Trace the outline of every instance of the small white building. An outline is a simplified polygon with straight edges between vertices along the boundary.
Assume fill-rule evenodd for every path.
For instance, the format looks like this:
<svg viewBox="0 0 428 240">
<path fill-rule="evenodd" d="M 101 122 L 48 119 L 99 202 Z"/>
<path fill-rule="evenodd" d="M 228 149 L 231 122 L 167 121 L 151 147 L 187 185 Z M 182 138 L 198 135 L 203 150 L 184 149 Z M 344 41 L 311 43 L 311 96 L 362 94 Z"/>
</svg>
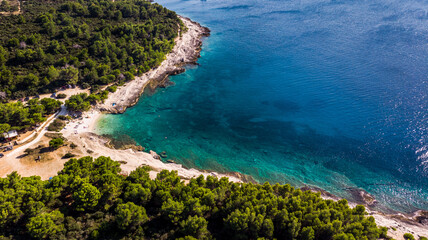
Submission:
<svg viewBox="0 0 428 240">
<path fill-rule="evenodd" d="M 12 130 L 6 133 L 3 133 L 3 137 L 8 140 L 10 141 L 12 139 L 18 136 L 18 132 L 16 130 Z"/>
</svg>

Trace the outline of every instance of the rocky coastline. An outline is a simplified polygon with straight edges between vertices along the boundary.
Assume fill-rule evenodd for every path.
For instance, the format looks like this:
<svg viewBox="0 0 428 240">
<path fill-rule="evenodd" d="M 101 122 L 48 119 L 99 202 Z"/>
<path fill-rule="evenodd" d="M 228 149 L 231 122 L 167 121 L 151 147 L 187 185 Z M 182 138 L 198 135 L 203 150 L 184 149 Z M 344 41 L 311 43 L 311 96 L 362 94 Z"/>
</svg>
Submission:
<svg viewBox="0 0 428 240">
<path fill-rule="evenodd" d="M 167 77 L 185 72 L 185 65 L 197 65 L 197 61 L 200 56 L 202 44 L 202 38 L 210 35 L 210 30 L 187 18 L 180 17 L 189 30 L 176 40 L 176 45 L 165 61 L 157 68 L 152 70 L 122 87 L 102 105 L 96 107 L 104 113 L 119 114 L 125 112 L 127 108 L 131 107 L 138 103 L 140 97 L 146 89 L 153 92 L 157 87 L 166 87 L 172 84 Z M 421 236 L 428 231 L 428 212 L 424 211 L 418 211 L 410 214 L 396 213 L 397 212 L 388 214 L 383 212 L 372 210 L 377 204 L 376 199 L 364 190 L 359 189 L 350 188 L 346 190 L 352 195 L 352 201 L 348 204 L 354 208 L 358 203 L 366 206 L 368 214 L 373 216 L 378 224 L 389 228 L 389 235 L 395 239 L 403 239 L 403 234 L 408 232 L 417 236 Z M 258 183 L 255 179 L 250 176 L 236 172 L 222 173 L 222 174 L 205 170 L 188 169 L 183 166 L 172 161 L 167 161 L 162 168 L 154 168 L 156 172 L 168 166 L 174 166 L 174 169 L 180 169 L 179 174 L 184 180 L 189 179 L 189 175 L 181 172 L 190 171 L 193 175 L 200 174 L 220 177 L 225 176 L 229 177 L 233 181 Z M 135 153 L 144 151 L 141 147 L 132 143 L 124 145 L 118 148 L 113 145 L 108 137 L 103 137 L 105 145 L 115 151 L 130 151 Z M 303 191 L 308 190 L 320 192 L 322 197 L 326 199 L 339 200 L 340 198 L 322 189 L 314 187 L 302 187 Z M 154 160 L 161 162 L 163 152 L 159 154 L 151 150 L 147 155 Z M 134 88 L 134 92 L 129 90 Z M 118 100 L 122 100 L 118 104 Z"/>
<path fill-rule="evenodd" d="M 202 48 L 202 38 L 210 35 L 210 30 L 206 27 L 201 26 L 200 24 L 189 19 L 189 18 L 179 16 L 187 28 L 186 32 L 180 34 L 175 41 L 175 45 L 172 51 L 167 55 L 165 60 L 158 67 L 153 69 L 118 88 L 116 92 L 111 94 L 107 100 L 103 103 L 98 105 L 97 107 L 101 112 L 106 113 L 118 114 L 125 112 L 127 108 L 131 107 L 138 103 L 138 101 L 147 86 L 152 91 L 158 87 L 165 87 L 170 85 L 168 77 L 172 75 L 176 75 L 185 72 L 185 65 L 196 65 Z"/>
<path fill-rule="evenodd" d="M 79 152 L 78 157 L 89 155 L 93 157 L 108 156 L 122 164 L 122 168 L 125 174 L 142 165 L 150 166 L 153 170 L 150 174 L 153 178 L 163 169 L 177 171 L 179 176 L 186 181 L 201 174 L 205 176 L 226 177 L 235 182 L 249 182 L 258 183 L 252 177 L 237 172 L 221 173 L 195 169 L 189 169 L 172 161 L 167 161 L 167 153 L 146 152 L 143 148 L 132 142 L 120 145 L 114 143 L 110 137 L 97 135 L 94 130 L 99 113 L 119 114 L 125 112 L 127 108 L 134 106 L 138 101 L 145 89 L 152 91 L 158 87 L 166 87 L 170 85 L 168 77 L 184 72 L 186 65 L 196 65 L 200 54 L 202 43 L 202 38 L 210 35 L 210 30 L 187 18 L 180 17 L 188 30 L 177 38 L 172 52 L 168 54 L 160 66 L 150 71 L 118 88 L 116 92 L 111 94 L 105 102 L 96 106 L 93 112 L 83 119 L 81 123 L 76 122 L 68 124 L 66 130 L 61 131 L 68 140 L 76 144 Z M 363 190 L 350 188 L 349 191 L 354 201 L 348 203 L 352 208 L 357 204 L 364 204 L 368 209 L 368 213 L 374 217 L 378 225 L 389 227 L 389 235 L 395 239 L 403 239 L 403 234 L 408 232 L 418 236 L 426 236 L 428 232 L 428 211 L 419 211 L 409 214 L 396 213 L 388 214 L 377 211 L 369 210 L 377 204 L 375 198 Z M 64 161 L 52 163 L 39 163 L 35 165 L 27 166 L 18 159 L 13 159 L 18 161 L 12 162 L 4 172 L 17 171 L 24 176 L 40 175 L 44 180 L 56 174 L 62 168 Z M 303 190 L 309 190 L 319 192 L 323 198 L 335 200 L 339 200 L 340 198 L 322 189 L 310 186 L 301 188 Z M 47 171 L 46 167 L 48 164 L 52 165 Z"/>
<path fill-rule="evenodd" d="M 419 210 L 409 213 L 403 213 L 394 211 L 390 209 L 382 210 L 375 210 L 378 202 L 375 198 L 363 189 L 355 188 L 347 188 L 346 190 L 351 194 L 352 198 L 348 203 L 350 207 L 354 207 L 357 205 L 364 205 L 368 214 L 369 215 L 374 217 L 377 224 L 388 228 L 388 235 L 394 239 L 404 239 L 403 236 L 406 233 L 410 233 L 417 237 L 420 236 L 428 236 L 428 211 Z M 302 192 L 307 190 L 320 193 L 322 198 L 337 201 L 343 199 L 323 189 L 313 186 L 305 186 L 301 188 Z"/>
</svg>

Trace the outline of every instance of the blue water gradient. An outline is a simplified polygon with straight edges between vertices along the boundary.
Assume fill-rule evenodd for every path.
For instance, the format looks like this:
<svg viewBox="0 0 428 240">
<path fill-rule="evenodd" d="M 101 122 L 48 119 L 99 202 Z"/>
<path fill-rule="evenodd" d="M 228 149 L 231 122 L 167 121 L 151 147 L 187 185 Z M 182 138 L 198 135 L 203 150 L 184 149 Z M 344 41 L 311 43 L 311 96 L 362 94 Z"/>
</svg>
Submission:
<svg viewBox="0 0 428 240">
<path fill-rule="evenodd" d="M 256 0 L 158 0 L 159 3 L 210 28 L 213 35 L 205 40 L 198 67 L 191 67 L 183 74 L 171 78 L 175 85 L 144 96 L 137 105 L 121 115 L 107 115 L 100 119 L 98 133 L 111 134 L 119 138 L 129 135 L 141 145 L 157 152 L 166 151 L 169 158 L 188 166 L 225 172 L 236 171 L 250 175 L 259 181 L 290 183 L 297 186 L 311 185 L 319 187 L 342 197 L 352 198 L 349 188 L 363 189 L 375 196 L 379 203 L 378 207 L 407 212 L 428 207 L 428 2 L 413 0 L 340 1 L 314 0 L 308 1 Z"/>
</svg>

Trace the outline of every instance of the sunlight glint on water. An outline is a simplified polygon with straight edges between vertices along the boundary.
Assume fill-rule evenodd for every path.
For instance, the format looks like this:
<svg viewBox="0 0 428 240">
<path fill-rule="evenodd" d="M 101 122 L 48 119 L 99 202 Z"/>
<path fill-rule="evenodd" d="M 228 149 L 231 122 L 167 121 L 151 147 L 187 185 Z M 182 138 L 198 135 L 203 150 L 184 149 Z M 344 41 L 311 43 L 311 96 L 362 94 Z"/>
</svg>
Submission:
<svg viewBox="0 0 428 240">
<path fill-rule="evenodd" d="M 428 4 L 417 1 L 268 1 L 196 0 L 180 1 L 160 0 L 159 3 L 210 28 L 213 35 L 205 40 L 199 66 L 172 78 L 176 85 L 142 98 L 139 103 L 124 114 L 106 116 L 99 122 L 99 133 L 130 136 L 147 149 L 167 152 L 169 158 L 187 166 L 220 171 L 238 171 L 252 176 L 259 181 L 289 183 L 299 186 L 310 185 L 320 187 L 340 196 L 351 198 L 350 188 L 361 188 L 374 195 L 379 202 L 379 207 L 409 212 L 419 208 L 428 210 L 428 81 L 428 44 Z"/>
</svg>

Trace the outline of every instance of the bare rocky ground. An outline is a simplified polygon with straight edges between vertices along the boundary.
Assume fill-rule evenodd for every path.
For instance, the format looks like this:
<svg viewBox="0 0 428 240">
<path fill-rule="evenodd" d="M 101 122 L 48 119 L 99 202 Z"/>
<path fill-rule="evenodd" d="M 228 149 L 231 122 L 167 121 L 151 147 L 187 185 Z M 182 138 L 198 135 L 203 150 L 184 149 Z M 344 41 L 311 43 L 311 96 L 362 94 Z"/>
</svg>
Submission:
<svg viewBox="0 0 428 240">
<path fill-rule="evenodd" d="M 147 153 L 135 147 L 120 150 L 109 147 L 109 140 L 93 133 L 96 122 L 99 116 L 99 111 L 93 111 L 81 122 L 70 122 L 62 132 L 68 141 L 68 145 L 52 152 L 47 151 L 43 153 L 37 152 L 27 155 L 20 153 L 14 154 L 13 159 L 5 159 L 0 162 L 0 176 L 4 177 L 13 170 L 24 176 L 40 175 L 44 180 L 55 175 L 63 166 L 67 159 L 60 159 L 66 152 L 73 152 L 77 157 L 90 155 L 94 157 L 103 156 L 108 156 L 117 161 L 121 162 L 124 175 L 139 166 L 144 165 L 150 166 L 153 170 L 150 174 L 153 179 L 160 170 L 175 170 L 186 181 L 201 174 L 205 176 L 229 177 L 230 181 L 242 182 L 255 181 L 249 177 L 238 173 L 221 174 L 193 169 L 186 169 L 182 165 L 173 163 L 165 163 L 159 160 L 159 155 L 153 152 Z M 189 19 L 180 17 L 189 30 L 176 39 L 175 47 L 158 68 L 152 70 L 118 88 L 117 92 L 110 94 L 104 104 L 100 104 L 96 108 L 104 112 L 113 113 L 123 113 L 127 108 L 136 104 L 145 87 L 154 87 L 165 84 L 168 76 L 183 72 L 185 64 L 196 64 L 201 48 L 202 42 L 201 37 L 210 35 L 208 29 Z M 419 211 L 409 215 L 399 214 L 389 214 L 368 210 L 369 215 L 375 217 L 377 225 L 388 227 L 388 235 L 395 239 L 403 239 L 403 233 L 411 233 L 417 238 L 421 236 L 428 237 L 428 211 Z M 358 191 L 354 194 L 359 194 L 362 202 L 357 203 L 366 205 L 369 210 L 371 205 L 375 204 L 376 200 L 367 193 Z M 41 145 L 40 151 L 47 143 L 49 139 L 41 136 L 39 140 L 28 147 L 36 148 Z M 327 199 L 339 200 L 335 196 L 319 189 L 310 189 L 322 192 L 322 196 Z M 86 90 L 70 90 L 67 95 L 79 93 Z M 34 161 L 35 155 L 43 155 L 42 161 Z M 69 148 L 69 143 L 74 143 L 78 146 L 73 149 Z M 351 208 L 357 204 L 350 202 Z"/>
</svg>

